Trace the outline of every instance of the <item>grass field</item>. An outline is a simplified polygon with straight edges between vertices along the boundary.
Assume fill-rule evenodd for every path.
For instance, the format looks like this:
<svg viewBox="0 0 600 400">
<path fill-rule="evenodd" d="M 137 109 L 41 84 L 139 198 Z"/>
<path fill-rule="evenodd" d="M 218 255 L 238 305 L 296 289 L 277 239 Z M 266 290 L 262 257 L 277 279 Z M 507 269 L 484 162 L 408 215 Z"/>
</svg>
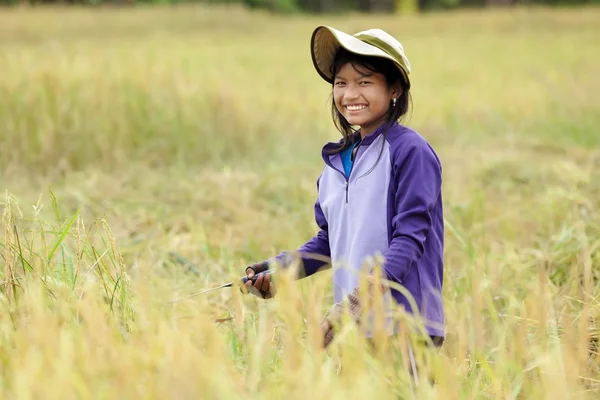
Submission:
<svg viewBox="0 0 600 400">
<path fill-rule="evenodd" d="M 537 399 L 598 398 L 600 367 L 595 341 L 600 334 L 600 132 L 600 9 L 526 9 L 430 14 L 419 16 L 271 16 L 237 8 L 184 7 L 143 9 L 4 9 L 0 13 L 0 186 L 4 191 L 1 230 L 0 396 L 4 398 L 301 399 L 397 398 L 466 399 Z M 171 305 L 168 300 L 242 276 L 245 265 L 297 247 L 315 233 L 313 212 L 322 143 L 339 138 L 328 115 L 329 88 L 317 75 L 309 58 L 309 36 L 320 23 L 351 31 L 380 26 L 402 41 L 413 66 L 413 111 L 407 123 L 434 145 L 444 165 L 447 342 L 439 353 L 417 347 L 421 367 L 437 381 L 434 387 L 424 380 L 412 390 L 398 341 L 386 353 L 367 352 L 354 327 L 348 324 L 329 354 L 317 348 L 315 327 L 331 304 L 330 270 L 294 283 L 281 274 L 278 297 L 266 303 L 228 288 Z"/>
</svg>

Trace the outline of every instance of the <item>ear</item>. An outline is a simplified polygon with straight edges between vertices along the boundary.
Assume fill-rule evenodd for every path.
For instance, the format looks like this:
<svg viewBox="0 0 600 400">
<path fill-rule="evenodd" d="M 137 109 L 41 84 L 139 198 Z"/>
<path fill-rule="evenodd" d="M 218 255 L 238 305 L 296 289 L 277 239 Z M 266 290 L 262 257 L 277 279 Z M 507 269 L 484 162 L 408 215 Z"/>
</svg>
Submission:
<svg viewBox="0 0 600 400">
<path fill-rule="evenodd" d="M 398 99 L 402 94 L 403 93 L 403 89 L 400 83 L 396 82 L 391 88 L 390 95 L 391 93 L 392 98 Z"/>
</svg>

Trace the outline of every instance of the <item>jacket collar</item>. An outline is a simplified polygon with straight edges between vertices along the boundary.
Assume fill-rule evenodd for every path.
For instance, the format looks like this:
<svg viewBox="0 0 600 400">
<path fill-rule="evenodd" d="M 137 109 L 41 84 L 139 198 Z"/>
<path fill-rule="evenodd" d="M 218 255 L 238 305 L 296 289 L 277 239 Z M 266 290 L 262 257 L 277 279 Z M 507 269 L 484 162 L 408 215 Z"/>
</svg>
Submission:
<svg viewBox="0 0 600 400">
<path fill-rule="evenodd" d="M 365 146 L 369 146 L 380 136 L 389 128 L 390 130 L 397 126 L 399 122 L 395 121 L 390 125 L 386 123 L 383 124 L 370 134 L 363 138 L 359 146 L 360 147 Z M 335 154 L 337 155 L 327 153 L 339 148 L 342 142 L 342 138 L 336 142 L 329 142 L 324 145 L 322 149 L 322 157 L 325 163 L 331 167 L 337 169 L 332 162 L 332 160 L 335 156 L 339 156 L 339 153 Z M 339 160 L 335 164 L 340 163 Z"/>
<path fill-rule="evenodd" d="M 368 146 L 374 142 L 377 138 L 385 132 L 388 126 L 392 129 L 399 124 L 395 120 L 391 125 L 387 124 L 388 123 L 383 124 L 370 134 L 363 138 L 359 146 Z M 339 148 L 343 140 L 341 139 L 335 142 L 329 142 L 325 144 L 322 150 L 323 158 L 328 158 L 327 151 L 331 151 L 337 148 Z"/>
</svg>

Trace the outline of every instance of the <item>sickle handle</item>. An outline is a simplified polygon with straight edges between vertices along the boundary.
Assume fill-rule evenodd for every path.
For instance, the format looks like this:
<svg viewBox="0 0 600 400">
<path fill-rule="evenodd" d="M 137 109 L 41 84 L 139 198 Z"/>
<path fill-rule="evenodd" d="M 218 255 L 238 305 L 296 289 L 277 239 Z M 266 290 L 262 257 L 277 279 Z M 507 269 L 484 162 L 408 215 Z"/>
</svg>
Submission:
<svg viewBox="0 0 600 400">
<path fill-rule="evenodd" d="M 252 281 L 254 284 L 259 275 L 260 276 L 263 275 L 270 274 L 274 271 L 272 270 L 267 270 L 262 272 L 261 272 L 253 276 Z M 241 283 L 244 284 L 250 279 L 246 276 L 245 276 L 241 278 Z"/>
</svg>

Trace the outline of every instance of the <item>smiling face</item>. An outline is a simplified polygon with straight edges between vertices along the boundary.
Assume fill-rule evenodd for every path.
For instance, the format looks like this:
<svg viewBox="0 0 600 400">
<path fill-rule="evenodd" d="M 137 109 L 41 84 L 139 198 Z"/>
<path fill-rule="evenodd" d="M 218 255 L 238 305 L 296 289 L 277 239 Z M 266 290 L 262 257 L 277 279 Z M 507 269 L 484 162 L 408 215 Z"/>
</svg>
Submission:
<svg viewBox="0 0 600 400">
<path fill-rule="evenodd" d="M 337 109 L 350 125 L 360 126 L 362 138 L 371 133 L 387 119 L 392 100 L 399 97 L 398 91 L 389 86 L 384 74 L 373 72 L 361 66 L 346 62 L 339 70 L 335 76 L 333 86 L 333 98 Z"/>
</svg>

